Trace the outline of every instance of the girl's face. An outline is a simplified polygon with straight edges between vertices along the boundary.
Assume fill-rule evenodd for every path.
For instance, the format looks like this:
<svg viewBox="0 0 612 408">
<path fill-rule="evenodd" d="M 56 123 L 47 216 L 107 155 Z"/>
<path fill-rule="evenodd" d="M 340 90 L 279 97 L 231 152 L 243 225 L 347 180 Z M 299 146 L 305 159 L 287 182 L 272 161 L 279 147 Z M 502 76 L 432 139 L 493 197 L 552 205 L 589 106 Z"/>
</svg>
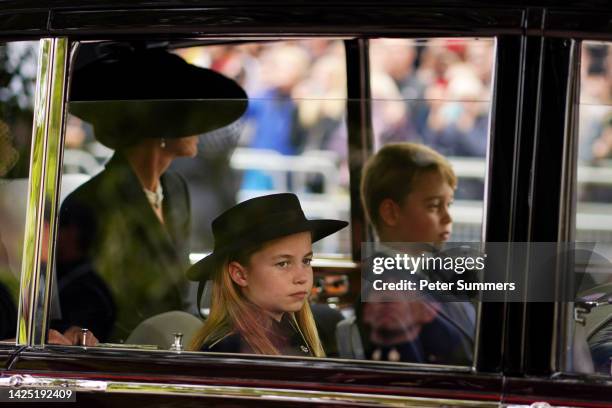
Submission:
<svg viewBox="0 0 612 408">
<path fill-rule="evenodd" d="M 234 282 L 240 286 L 243 293 L 249 300 L 260 307 L 276 320 L 280 320 L 284 312 L 298 312 L 307 300 L 313 284 L 313 273 L 311 265 L 312 255 L 311 232 L 302 232 L 283 237 L 266 243 L 263 248 L 251 255 L 249 265 L 242 265 L 234 261 L 229 264 L 229 272 Z"/>
</svg>

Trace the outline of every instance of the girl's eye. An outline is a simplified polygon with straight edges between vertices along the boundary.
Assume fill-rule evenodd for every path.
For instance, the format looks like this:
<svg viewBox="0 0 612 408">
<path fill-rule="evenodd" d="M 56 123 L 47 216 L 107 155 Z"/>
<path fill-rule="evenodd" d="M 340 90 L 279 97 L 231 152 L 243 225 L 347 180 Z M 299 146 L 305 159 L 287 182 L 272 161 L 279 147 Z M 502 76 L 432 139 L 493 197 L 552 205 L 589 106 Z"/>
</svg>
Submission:
<svg viewBox="0 0 612 408">
<path fill-rule="evenodd" d="M 290 262 L 288 261 L 283 261 L 279 262 L 275 265 L 281 268 L 287 268 L 290 264 Z"/>
<path fill-rule="evenodd" d="M 312 261 L 312 258 L 306 258 L 304 259 L 303 260 L 303 264 L 306 266 L 310 266 Z"/>
</svg>

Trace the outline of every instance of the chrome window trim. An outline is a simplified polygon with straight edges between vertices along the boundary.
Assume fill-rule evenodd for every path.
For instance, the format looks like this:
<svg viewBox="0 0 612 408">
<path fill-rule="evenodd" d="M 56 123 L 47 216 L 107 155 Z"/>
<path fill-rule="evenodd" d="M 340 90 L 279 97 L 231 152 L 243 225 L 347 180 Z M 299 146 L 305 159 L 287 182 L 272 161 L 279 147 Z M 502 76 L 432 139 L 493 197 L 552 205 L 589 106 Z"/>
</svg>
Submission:
<svg viewBox="0 0 612 408">
<path fill-rule="evenodd" d="M 570 48 L 570 66 L 568 70 L 568 86 L 566 92 L 566 107 L 564 125 L 563 159 L 561 179 L 561 198 L 559 204 L 560 221 L 558 227 L 559 242 L 575 242 L 577 198 L 578 194 L 577 186 L 579 134 L 578 128 L 580 103 L 580 63 L 582 42 L 572 38 Z M 555 304 L 552 346 L 550 360 L 550 367 L 553 372 L 560 370 L 567 371 L 569 367 L 574 370 L 573 364 L 574 314 L 574 302 L 556 302 Z M 555 286 L 557 291 L 566 289 L 561 285 L 565 277 L 560 276 L 561 271 L 557 271 Z M 573 350 L 569 354 L 567 350 Z"/>
<path fill-rule="evenodd" d="M 54 236 L 57 209 L 59 173 L 61 169 L 61 150 L 64 109 L 64 99 L 66 61 L 68 41 L 66 38 L 45 38 L 40 41 L 34 111 L 32 150 L 30 164 L 23 259 L 20 282 L 20 291 L 18 315 L 17 344 L 43 345 L 45 340 L 47 308 L 51 285 L 51 268 L 45 265 L 53 265 Z M 42 247 L 45 223 L 49 224 L 49 237 L 46 248 Z M 43 261 L 42 253 L 47 250 L 47 260 Z M 42 288 L 45 294 L 40 296 Z"/>
<path fill-rule="evenodd" d="M 467 365 L 434 364 L 428 363 L 382 361 L 333 357 L 310 357 L 279 355 L 268 355 L 241 353 L 233 353 L 183 350 L 179 352 L 161 349 L 152 349 L 146 345 L 142 348 L 137 345 L 130 347 L 126 345 L 117 348 L 109 347 L 66 345 L 47 344 L 44 348 L 46 352 L 50 353 L 54 356 L 69 353 L 76 358 L 84 355 L 94 358 L 103 358 L 120 356 L 125 358 L 136 357 L 148 359 L 158 358 L 163 359 L 162 364 L 169 364 L 180 355 L 183 360 L 192 362 L 203 361 L 211 361 L 210 358 L 216 358 L 227 364 L 250 364 L 262 367 L 297 367 L 305 364 L 313 368 L 322 368 L 329 367 L 329 364 L 338 364 L 337 369 L 350 368 L 392 370 L 396 372 L 470 374 L 475 373 L 471 366 Z M 40 346 L 25 350 L 25 352 L 40 350 Z"/>
<path fill-rule="evenodd" d="M 40 268 L 40 279 L 45 283 L 43 299 L 38 299 L 40 307 L 36 307 L 34 317 L 36 324 L 41 321 L 41 330 L 34 333 L 33 344 L 43 345 L 46 339 L 46 326 L 54 273 L 55 257 L 55 248 L 58 213 L 59 197 L 63 152 L 64 122 L 64 100 L 66 85 L 66 72 L 68 53 L 68 40 L 65 38 L 53 39 L 53 58 L 51 67 L 51 91 L 49 104 L 46 159 L 45 164 L 44 206 L 43 211 L 44 222 L 47 222 L 49 226 L 48 241 L 46 250 L 47 254 L 47 268 Z"/>
<path fill-rule="evenodd" d="M 403 396 L 388 396 L 377 394 L 367 394 L 343 392 L 307 390 L 284 388 L 244 387 L 237 386 L 152 383 L 86 380 L 67 378 L 42 377 L 26 375 L 13 375 L 9 377 L 0 378 L 0 388 L 17 386 L 32 388 L 38 387 L 70 389 L 79 392 L 100 392 L 118 394 L 137 394 L 169 396 L 174 395 L 208 398 L 226 398 L 281 402 L 328 404 L 344 404 L 389 407 L 438 407 L 442 406 L 488 408 L 499 407 L 499 401 L 485 401 Z"/>
<path fill-rule="evenodd" d="M 20 282 L 20 295 L 18 313 L 17 344 L 28 344 L 31 337 L 33 317 L 32 312 L 38 284 L 39 243 L 42 221 L 40 199 L 43 176 L 45 141 L 47 125 L 47 96 L 49 92 L 49 77 L 52 40 L 48 39 L 42 39 L 39 46 L 38 65 L 34 106 L 33 129 L 32 149 L 29 174 L 28 192 L 22 268 Z"/>
<path fill-rule="evenodd" d="M 482 202 L 483 210 L 481 224 L 481 243 L 486 251 L 486 232 L 488 224 L 488 215 L 489 199 L 488 195 L 490 179 L 493 169 L 493 164 L 491 160 L 491 149 L 492 141 L 491 133 L 495 102 L 496 92 L 496 79 L 495 75 L 497 70 L 498 42 L 498 38 L 496 35 L 493 39 L 493 63 L 491 69 L 491 90 L 489 104 L 487 129 L 487 146 L 485 156 L 485 163 L 486 169 L 484 179 L 483 201 Z M 482 301 L 478 301 L 476 311 L 476 326 L 474 332 L 474 353 L 471 368 L 475 373 L 477 370 L 477 362 L 479 359 L 481 344 L 482 318 Z"/>
</svg>

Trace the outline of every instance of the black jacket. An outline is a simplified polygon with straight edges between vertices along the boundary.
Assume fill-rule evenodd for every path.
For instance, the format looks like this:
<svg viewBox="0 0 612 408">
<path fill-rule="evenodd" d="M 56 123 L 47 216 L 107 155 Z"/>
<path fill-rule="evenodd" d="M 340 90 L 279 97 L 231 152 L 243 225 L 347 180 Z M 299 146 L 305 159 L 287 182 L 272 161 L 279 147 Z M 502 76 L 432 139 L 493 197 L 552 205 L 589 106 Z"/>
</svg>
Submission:
<svg viewBox="0 0 612 408">
<path fill-rule="evenodd" d="M 286 312 L 280 322 L 270 319 L 270 328 L 267 332 L 272 343 L 279 351 L 281 355 L 308 357 L 313 355 L 305 340 L 291 321 L 292 320 Z M 220 340 L 210 344 L 205 344 L 200 351 L 234 353 L 245 353 L 254 354 L 254 352 L 239 332 L 232 332 Z"/>
<path fill-rule="evenodd" d="M 74 324 L 91 329 L 101 341 L 116 341 L 126 338 L 141 321 L 158 313 L 186 308 L 186 281 L 184 273 L 188 265 L 188 250 L 190 211 L 188 191 L 184 179 L 176 173 L 167 172 L 160 178 L 164 194 L 163 209 L 165 225 L 160 222 L 147 200 L 140 183 L 126 159 L 116 153 L 103 171 L 81 186 L 66 198 L 61 208 L 58 241 L 58 283 L 62 308 L 62 325 L 66 327 Z"/>
</svg>

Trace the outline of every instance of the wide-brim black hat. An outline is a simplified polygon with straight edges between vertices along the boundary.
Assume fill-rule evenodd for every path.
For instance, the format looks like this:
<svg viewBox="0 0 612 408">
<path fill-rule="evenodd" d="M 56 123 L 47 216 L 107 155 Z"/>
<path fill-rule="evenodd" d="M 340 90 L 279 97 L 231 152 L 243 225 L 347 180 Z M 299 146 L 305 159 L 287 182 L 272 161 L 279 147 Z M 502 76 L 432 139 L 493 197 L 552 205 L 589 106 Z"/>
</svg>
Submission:
<svg viewBox="0 0 612 408">
<path fill-rule="evenodd" d="M 310 231 L 313 243 L 338 231 L 348 225 L 346 221 L 327 219 L 320 219 L 310 220 L 306 218 L 296 195 L 289 193 L 283 193 L 257 197 L 243 202 L 224 212 L 213 221 L 212 226 L 215 243 L 213 252 L 192 266 L 187 272 L 188 279 L 196 281 L 211 279 L 220 263 L 241 249 L 251 248 L 275 239 L 301 232 Z"/>
<path fill-rule="evenodd" d="M 125 51 L 119 54 L 107 56 L 77 69 L 72 76 L 69 110 L 72 114 L 93 125 L 96 138 L 108 147 L 117 148 L 133 145 L 146 138 L 178 138 L 201 134 L 229 125 L 242 116 L 248 106 L 248 99 L 244 90 L 234 81 L 214 71 L 189 64 L 177 55 L 161 50 Z"/>
</svg>

